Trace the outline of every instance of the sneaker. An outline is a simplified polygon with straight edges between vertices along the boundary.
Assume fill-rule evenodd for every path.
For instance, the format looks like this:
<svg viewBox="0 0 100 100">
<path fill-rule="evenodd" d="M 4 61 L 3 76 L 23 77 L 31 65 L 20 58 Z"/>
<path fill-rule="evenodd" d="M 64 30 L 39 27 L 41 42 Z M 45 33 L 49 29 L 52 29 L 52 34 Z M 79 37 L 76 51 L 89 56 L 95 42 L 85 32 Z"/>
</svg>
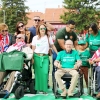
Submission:
<svg viewBox="0 0 100 100">
<path fill-rule="evenodd" d="M 10 93 L 6 90 L 1 90 L 0 93 L 0 98 L 4 98 L 5 99 L 9 97 Z"/>
<path fill-rule="evenodd" d="M 68 97 L 73 97 L 73 93 L 68 93 Z"/>
<path fill-rule="evenodd" d="M 62 97 L 66 97 L 67 96 L 67 92 L 65 88 L 61 94 Z"/>
</svg>

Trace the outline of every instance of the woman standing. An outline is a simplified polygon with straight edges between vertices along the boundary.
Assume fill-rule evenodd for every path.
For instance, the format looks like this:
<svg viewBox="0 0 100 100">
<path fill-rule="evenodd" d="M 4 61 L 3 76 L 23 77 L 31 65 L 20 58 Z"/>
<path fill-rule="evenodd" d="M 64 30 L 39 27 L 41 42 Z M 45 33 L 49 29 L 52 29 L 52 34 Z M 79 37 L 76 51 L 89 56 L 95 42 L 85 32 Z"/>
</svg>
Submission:
<svg viewBox="0 0 100 100">
<path fill-rule="evenodd" d="M 27 30 L 24 23 L 20 21 L 18 23 L 17 21 L 16 28 L 15 38 L 16 36 L 16 35 L 20 34 L 24 34 L 25 36 L 25 42 L 28 44 L 30 44 L 32 41 L 33 36 L 31 32 Z"/>
<path fill-rule="evenodd" d="M 47 34 L 48 32 L 46 25 L 43 23 L 42 23 L 38 26 L 37 31 L 37 35 L 33 37 L 32 44 L 32 48 L 34 52 L 34 56 L 33 57 L 34 61 L 33 68 L 34 66 L 35 76 L 35 89 L 39 91 L 47 92 L 48 86 L 47 88 L 48 84 L 48 76 L 49 72 L 48 74 L 49 66 L 49 58 L 48 54 L 49 50 L 49 45 L 57 54 L 57 51 L 54 45 L 51 37 Z"/>
<path fill-rule="evenodd" d="M 93 24 L 90 24 L 89 29 L 89 34 L 86 34 L 86 39 L 85 39 L 87 43 L 86 46 L 87 48 L 89 45 L 89 48 L 91 56 L 93 55 L 96 50 L 98 50 L 98 49 L 100 46 L 100 30 L 99 30 L 97 25 L 95 23 L 91 23 Z"/>
</svg>

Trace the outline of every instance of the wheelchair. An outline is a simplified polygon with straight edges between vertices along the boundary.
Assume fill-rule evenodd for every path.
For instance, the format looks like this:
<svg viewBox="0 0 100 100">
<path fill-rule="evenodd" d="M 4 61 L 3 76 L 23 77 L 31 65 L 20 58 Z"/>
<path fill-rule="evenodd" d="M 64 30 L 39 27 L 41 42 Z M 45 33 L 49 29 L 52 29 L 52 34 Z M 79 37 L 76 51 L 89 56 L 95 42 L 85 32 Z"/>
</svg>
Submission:
<svg viewBox="0 0 100 100">
<path fill-rule="evenodd" d="M 90 69 L 88 71 L 88 94 L 94 97 L 95 95 L 96 97 L 97 85 L 96 74 L 97 74 L 95 70 L 96 64 L 92 64 L 94 65 L 91 65 Z"/>
<path fill-rule="evenodd" d="M 14 83 L 13 81 L 12 87 L 11 87 L 9 92 L 12 93 L 14 93 L 16 99 L 19 99 L 24 96 L 24 93 L 27 93 L 36 94 L 36 91 L 34 87 L 35 85 L 35 81 L 36 80 L 32 79 L 32 74 L 31 67 L 32 65 L 30 60 L 26 60 L 28 61 L 25 61 L 25 63 L 27 66 L 27 68 L 23 68 L 22 71 L 16 71 L 15 76 Z M 3 92 L 4 93 L 0 92 L 0 98 L 8 98 L 10 94 L 6 95 L 6 94 L 7 93 Z M 4 86 L 6 83 L 6 81 L 4 81 L 0 86 L 0 91 L 2 91 L 4 87 Z"/>
<path fill-rule="evenodd" d="M 78 71 L 79 75 L 77 87 L 78 88 L 77 93 L 72 96 L 75 97 L 73 96 L 78 97 L 79 97 L 84 93 L 83 82 L 83 75 L 80 70 L 81 69 L 76 70 Z M 54 91 L 53 89 L 54 92 L 55 98 L 56 100 L 59 96 L 60 98 L 60 93 L 58 93 L 58 85 L 56 81 L 55 77 L 53 77 L 53 82 L 54 88 L 53 86 Z M 66 73 L 62 76 L 62 80 L 65 81 L 65 85 L 67 83 L 70 83 L 72 76 L 71 74 L 67 73 Z M 64 99 L 66 98 L 65 96 Z M 68 88 L 67 86 L 66 88 Z M 57 69 L 56 68 L 56 70 L 57 70 Z"/>
</svg>

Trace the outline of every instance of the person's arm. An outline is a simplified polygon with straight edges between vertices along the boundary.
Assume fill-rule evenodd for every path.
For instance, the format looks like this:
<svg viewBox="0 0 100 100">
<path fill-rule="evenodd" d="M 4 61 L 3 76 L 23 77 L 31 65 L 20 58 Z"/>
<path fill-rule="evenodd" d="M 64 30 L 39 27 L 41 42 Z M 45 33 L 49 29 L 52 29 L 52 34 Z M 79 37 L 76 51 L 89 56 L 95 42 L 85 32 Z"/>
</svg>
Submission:
<svg viewBox="0 0 100 100">
<path fill-rule="evenodd" d="M 88 46 L 88 43 L 86 41 L 85 50 Z"/>
<path fill-rule="evenodd" d="M 58 52 L 56 59 L 54 62 L 54 64 L 57 68 L 61 68 L 61 63 L 60 65 L 61 58 L 61 54 L 62 53 Z"/>
<path fill-rule="evenodd" d="M 37 36 L 33 37 L 31 45 L 32 45 L 32 47 L 33 53 L 36 48 L 36 37 Z"/>
<path fill-rule="evenodd" d="M 51 47 L 56 53 L 57 55 L 57 50 L 55 46 L 53 45 L 55 44 L 51 45 Z"/>
<path fill-rule="evenodd" d="M 76 41 L 78 40 L 74 41 L 74 46 L 76 50 L 80 49 L 78 47 L 78 41 Z"/>
<path fill-rule="evenodd" d="M 32 46 L 32 47 L 33 53 L 35 49 L 36 47 L 36 46 Z"/>
<path fill-rule="evenodd" d="M 86 42 L 85 49 L 87 48 L 89 44 L 88 45 L 89 41 L 89 36 L 90 35 L 86 34 L 85 39 Z"/>
<path fill-rule="evenodd" d="M 62 67 L 59 61 L 57 59 L 56 61 L 55 59 L 54 64 L 57 68 L 62 68 Z"/>
<path fill-rule="evenodd" d="M 48 30 L 53 31 L 55 28 L 53 25 L 47 22 L 43 22 L 46 24 Z"/>
<path fill-rule="evenodd" d="M 89 65 L 90 63 L 91 65 L 95 63 L 90 59 L 87 61 L 89 61 Z"/>
<path fill-rule="evenodd" d="M 57 39 L 60 47 L 64 50 L 65 50 L 65 48 L 64 41 L 65 43 L 64 39 Z"/>
</svg>

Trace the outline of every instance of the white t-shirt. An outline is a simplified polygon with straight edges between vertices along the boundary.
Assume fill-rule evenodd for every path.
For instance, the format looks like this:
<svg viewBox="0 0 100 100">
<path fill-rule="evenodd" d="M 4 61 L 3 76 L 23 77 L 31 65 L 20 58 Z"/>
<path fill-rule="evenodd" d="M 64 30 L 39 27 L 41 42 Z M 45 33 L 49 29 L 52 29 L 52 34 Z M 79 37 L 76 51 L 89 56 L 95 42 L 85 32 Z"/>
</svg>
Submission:
<svg viewBox="0 0 100 100">
<path fill-rule="evenodd" d="M 48 44 L 48 39 L 46 35 L 42 37 L 39 39 L 38 40 L 38 35 L 37 35 L 33 37 L 32 44 L 32 45 L 37 47 L 36 48 L 34 51 L 35 53 L 39 53 L 48 54 L 49 48 L 49 44 L 52 45 L 53 43 L 52 39 L 53 38 L 49 37 L 49 41 L 50 42 Z"/>
</svg>

